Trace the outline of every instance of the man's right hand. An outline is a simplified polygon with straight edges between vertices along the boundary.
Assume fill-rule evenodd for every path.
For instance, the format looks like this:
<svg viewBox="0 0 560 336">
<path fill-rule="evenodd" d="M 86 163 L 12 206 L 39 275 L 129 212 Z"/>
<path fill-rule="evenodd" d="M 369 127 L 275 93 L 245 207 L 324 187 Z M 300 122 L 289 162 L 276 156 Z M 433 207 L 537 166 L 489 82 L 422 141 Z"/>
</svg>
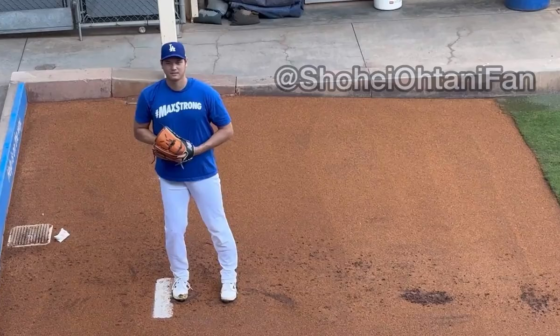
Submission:
<svg viewBox="0 0 560 336">
<path fill-rule="evenodd" d="M 150 123 L 146 123 L 142 124 L 135 122 L 134 123 L 134 136 L 138 141 L 151 145 L 153 145 L 155 141 L 156 137 L 150 129 L 149 130 Z"/>
</svg>

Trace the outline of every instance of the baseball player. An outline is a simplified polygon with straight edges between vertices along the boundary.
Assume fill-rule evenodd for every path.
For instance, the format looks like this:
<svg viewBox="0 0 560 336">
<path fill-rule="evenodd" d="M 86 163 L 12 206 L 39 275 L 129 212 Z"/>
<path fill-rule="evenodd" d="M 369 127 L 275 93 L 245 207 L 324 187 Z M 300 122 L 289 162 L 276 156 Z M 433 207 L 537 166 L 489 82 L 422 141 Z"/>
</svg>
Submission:
<svg viewBox="0 0 560 336">
<path fill-rule="evenodd" d="M 187 139 L 194 147 L 194 157 L 182 165 L 156 157 L 155 171 L 159 178 L 164 212 L 165 244 L 171 270 L 174 276 L 173 298 L 179 301 L 186 301 L 190 289 L 189 266 L 184 235 L 186 231 L 188 220 L 187 214 L 189 200 L 193 199 L 211 236 L 221 269 L 221 300 L 225 302 L 235 301 L 237 294 L 237 269 L 238 257 L 236 243 L 225 214 L 222 198 L 221 183 L 214 155 L 212 150 L 231 138 L 233 134 L 231 118 L 218 92 L 209 85 L 199 80 L 186 77 L 187 60 L 184 46 L 177 42 L 170 42 L 163 45 L 161 49 L 161 65 L 166 78 L 146 87 L 139 96 L 135 113 L 134 136 L 140 142 L 153 145 L 157 135 L 163 127 L 167 127 L 183 139 Z M 215 133 L 212 127 L 213 123 L 218 128 Z M 151 122 L 153 132 L 148 129 Z"/>
</svg>

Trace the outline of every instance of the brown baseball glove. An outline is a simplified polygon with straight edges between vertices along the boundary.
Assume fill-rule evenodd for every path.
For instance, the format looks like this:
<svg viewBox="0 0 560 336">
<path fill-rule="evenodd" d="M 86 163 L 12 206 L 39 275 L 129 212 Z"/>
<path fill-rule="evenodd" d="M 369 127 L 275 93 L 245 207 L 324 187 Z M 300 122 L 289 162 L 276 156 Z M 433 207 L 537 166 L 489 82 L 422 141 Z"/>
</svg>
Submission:
<svg viewBox="0 0 560 336">
<path fill-rule="evenodd" d="M 161 131 L 158 134 L 153 145 L 154 161 L 156 156 L 165 160 L 175 162 L 182 165 L 184 163 L 191 160 L 194 155 L 194 147 L 192 143 L 187 140 L 181 138 L 168 127 L 163 127 Z"/>
</svg>

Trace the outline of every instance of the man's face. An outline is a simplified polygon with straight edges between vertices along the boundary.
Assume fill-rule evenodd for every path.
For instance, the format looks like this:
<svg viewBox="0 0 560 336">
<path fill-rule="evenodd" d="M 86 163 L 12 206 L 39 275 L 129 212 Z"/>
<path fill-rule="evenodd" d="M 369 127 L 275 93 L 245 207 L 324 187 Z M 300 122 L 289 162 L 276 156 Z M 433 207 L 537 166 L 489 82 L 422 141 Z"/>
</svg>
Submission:
<svg viewBox="0 0 560 336">
<path fill-rule="evenodd" d="M 180 80 L 185 77 L 186 67 L 187 61 L 183 59 L 179 58 L 172 57 L 162 61 L 162 69 L 165 74 L 167 79 L 172 80 Z"/>
</svg>

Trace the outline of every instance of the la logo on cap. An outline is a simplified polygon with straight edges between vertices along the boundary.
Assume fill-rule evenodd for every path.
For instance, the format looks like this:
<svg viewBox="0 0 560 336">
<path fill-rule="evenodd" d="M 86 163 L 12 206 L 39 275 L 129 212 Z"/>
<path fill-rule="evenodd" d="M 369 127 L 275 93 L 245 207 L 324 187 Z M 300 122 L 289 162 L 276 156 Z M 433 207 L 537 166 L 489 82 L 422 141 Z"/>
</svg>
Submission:
<svg viewBox="0 0 560 336">
<path fill-rule="evenodd" d="M 170 43 L 169 50 L 171 52 L 172 52 L 176 51 L 175 47 L 171 44 Z"/>
</svg>

